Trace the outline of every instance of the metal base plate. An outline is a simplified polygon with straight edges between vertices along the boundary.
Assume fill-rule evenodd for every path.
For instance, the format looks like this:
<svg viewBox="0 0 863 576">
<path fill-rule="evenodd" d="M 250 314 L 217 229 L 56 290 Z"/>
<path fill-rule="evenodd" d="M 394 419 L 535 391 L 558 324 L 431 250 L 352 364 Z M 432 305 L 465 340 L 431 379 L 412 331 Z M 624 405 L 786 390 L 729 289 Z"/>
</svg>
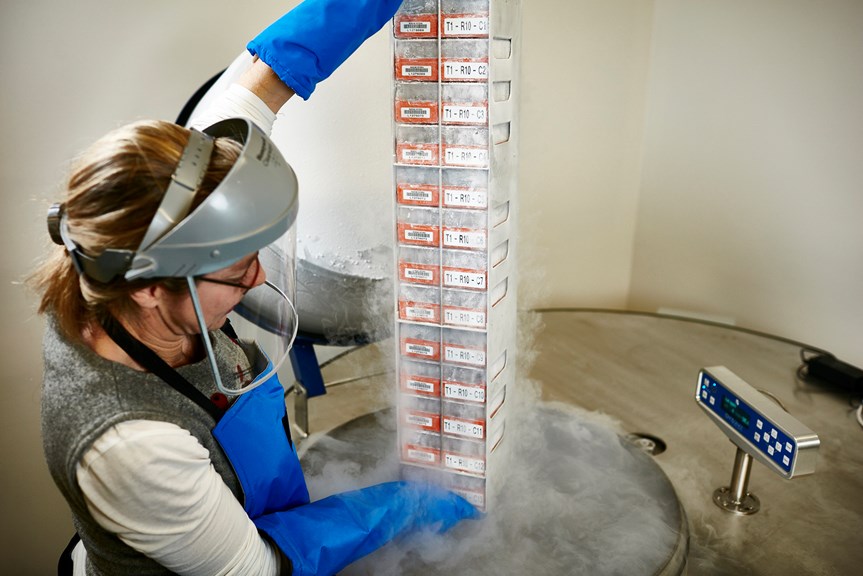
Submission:
<svg viewBox="0 0 863 576">
<path fill-rule="evenodd" d="M 720 487 L 713 492 L 713 500 L 716 505 L 725 510 L 740 515 L 748 515 L 756 513 L 760 508 L 760 500 L 752 494 L 748 493 L 739 501 L 735 499 L 729 487 Z"/>
</svg>

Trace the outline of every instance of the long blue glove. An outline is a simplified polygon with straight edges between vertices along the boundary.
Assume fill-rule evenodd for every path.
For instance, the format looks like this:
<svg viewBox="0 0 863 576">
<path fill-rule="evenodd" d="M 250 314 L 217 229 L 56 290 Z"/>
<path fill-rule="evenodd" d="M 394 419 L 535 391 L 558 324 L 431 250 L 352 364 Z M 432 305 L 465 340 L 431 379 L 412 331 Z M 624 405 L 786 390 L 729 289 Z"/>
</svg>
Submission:
<svg viewBox="0 0 863 576">
<path fill-rule="evenodd" d="M 479 517 L 479 512 L 460 496 L 434 486 L 404 482 L 390 482 L 331 496 L 315 502 L 285 511 L 268 514 L 253 520 L 255 525 L 272 539 L 292 562 L 294 576 L 330 576 L 356 560 L 379 548 L 397 536 L 418 528 L 426 528 L 443 532 L 461 520 Z"/>
<path fill-rule="evenodd" d="M 275 71 L 279 78 L 305 100 L 311 95 L 317 83 L 329 77 L 364 41 L 375 33 L 394 15 L 403 0 L 306 0 L 272 24 L 246 46 L 251 54 L 258 56 Z"/>
</svg>

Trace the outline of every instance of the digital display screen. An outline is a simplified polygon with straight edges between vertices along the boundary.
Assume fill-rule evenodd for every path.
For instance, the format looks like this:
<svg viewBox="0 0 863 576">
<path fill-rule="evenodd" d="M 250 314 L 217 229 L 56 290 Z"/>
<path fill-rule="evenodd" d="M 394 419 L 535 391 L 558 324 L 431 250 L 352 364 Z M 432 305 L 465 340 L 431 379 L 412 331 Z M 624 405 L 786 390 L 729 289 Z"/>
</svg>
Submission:
<svg viewBox="0 0 863 576">
<path fill-rule="evenodd" d="M 750 420 L 749 415 L 736 404 L 732 399 L 725 395 L 722 402 L 722 407 L 725 413 L 745 428 L 749 428 Z"/>
</svg>

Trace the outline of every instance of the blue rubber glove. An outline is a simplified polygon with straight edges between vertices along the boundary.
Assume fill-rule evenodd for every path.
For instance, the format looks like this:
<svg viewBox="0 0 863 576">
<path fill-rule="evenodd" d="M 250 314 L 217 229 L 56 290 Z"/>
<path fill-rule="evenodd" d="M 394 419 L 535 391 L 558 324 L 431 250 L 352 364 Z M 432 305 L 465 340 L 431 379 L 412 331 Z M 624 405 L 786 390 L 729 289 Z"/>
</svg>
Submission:
<svg viewBox="0 0 863 576">
<path fill-rule="evenodd" d="M 393 539 L 414 529 L 426 528 L 442 532 L 464 519 L 479 517 L 479 512 L 465 500 L 454 493 L 429 485 L 404 482 L 390 482 L 331 496 L 315 502 L 288 510 L 265 515 L 253 520 L 255 525 L 269 536 L 292 562 L 294 576 L 330 576 L 356 560 L 374 551 Z"/>
<path fill-rule="evenodd" d="M 375 33 L 394 15 L 403 0 L 306 0 L 272 24 L 246 46 L 251 54 L 258 56 L 275 71 L 279 78 L 305 100 L 311 95 L 317 83 L 329 77 L 364 41 Z"/>
</svg>

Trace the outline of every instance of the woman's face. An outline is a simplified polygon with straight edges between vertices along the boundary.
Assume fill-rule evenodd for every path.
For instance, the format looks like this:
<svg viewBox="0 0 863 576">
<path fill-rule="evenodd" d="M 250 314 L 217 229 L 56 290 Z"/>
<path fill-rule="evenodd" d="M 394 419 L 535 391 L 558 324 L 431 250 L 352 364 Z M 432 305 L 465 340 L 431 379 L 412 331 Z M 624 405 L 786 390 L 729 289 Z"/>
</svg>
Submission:
<svg viewBox="0 0 863 576">
<path fill-rule="evenodd" d="M 240 301 L 248 290 L 263 284 L 266 279 L 266 274 L 260 263 L 257 251 L 230 266 L 207 275 L 196 278 L 196 287 L 202 311 L 208 330 L 217 330 L 223 325 L 228 315 Z M 187 334 L 200 334 L 200 329 L 190 295 L 185 293 L 173 299 L 167 298 L 159 309 L 165 324 L 169 326 L 174 333 Z"/>
</svg>

